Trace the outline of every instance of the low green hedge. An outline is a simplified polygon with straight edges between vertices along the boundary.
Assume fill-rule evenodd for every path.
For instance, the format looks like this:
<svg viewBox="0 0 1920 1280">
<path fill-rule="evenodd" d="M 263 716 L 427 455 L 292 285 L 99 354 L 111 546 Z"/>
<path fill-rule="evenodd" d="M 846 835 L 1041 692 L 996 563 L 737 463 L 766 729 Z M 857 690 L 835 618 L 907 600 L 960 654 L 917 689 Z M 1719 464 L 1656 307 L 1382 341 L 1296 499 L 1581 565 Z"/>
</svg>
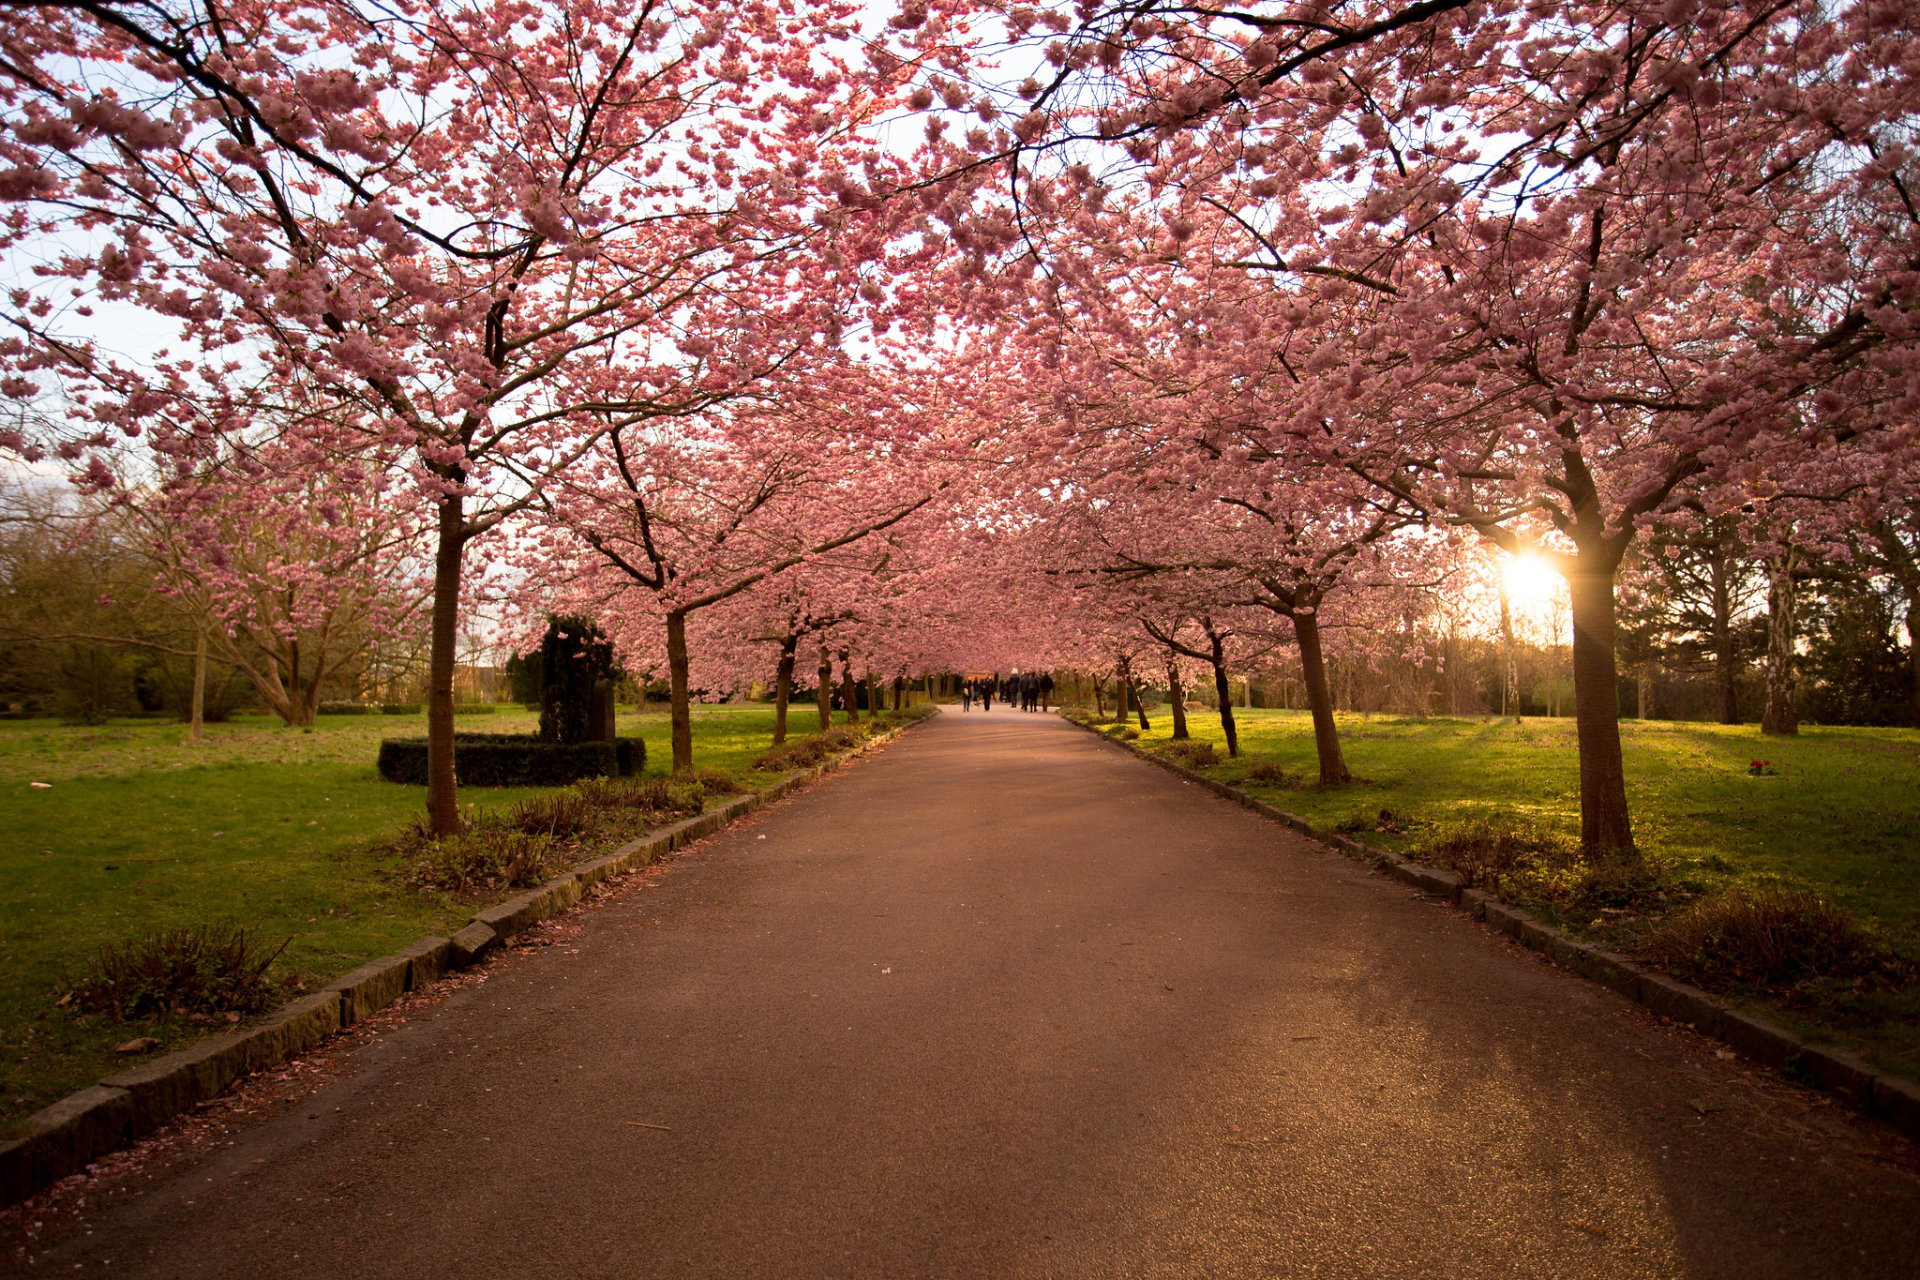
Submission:
<svg viewBox="0 0 1920 1280">
<path fill-rule="evenodd" d="M 379 705 L 349 702 L 322 702 L 317 709 L 317 714 L 330 716 L 347 715 L 376 715 L 382 713 Z"/>
<path fill-rule="evenodd" d="M 475 703 L 471 704 L 459 704 L 454 707 L 455 716 L 474 715 L 486 715 L 495 714 L 497 710 L 495 704 L 485 703 Z"/>
<path fill-rule="evenodd" d="M 380 713 L 387 715 L 413 715 L 421 713 L 424 704 L 416 703 L 392 703 L 380 705 Z"/>
<path fill-rule="evenodd" d="M 560 786 L 591 777 L 633 776 L 643 771 L 647 754 L 644 741 L 638 738 L 567 744 L 545 742 L 532 735 L 480 734 L 455 734 L 455 773 L 462 786 Z M 380 745 L 378 770 L 387 781 L 422 786 L 427 778 L 427 743 L 425 739 L 384 739 Z"/>
</svg>

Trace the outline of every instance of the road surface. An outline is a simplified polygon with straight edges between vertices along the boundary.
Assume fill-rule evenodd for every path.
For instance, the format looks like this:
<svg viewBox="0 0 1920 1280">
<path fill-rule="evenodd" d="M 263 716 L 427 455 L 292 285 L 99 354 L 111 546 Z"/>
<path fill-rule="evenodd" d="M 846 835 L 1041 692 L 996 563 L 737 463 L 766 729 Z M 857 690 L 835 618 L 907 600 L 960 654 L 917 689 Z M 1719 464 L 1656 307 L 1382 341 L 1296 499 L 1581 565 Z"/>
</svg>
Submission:
<svg viewBox="0 0 1920 1280">
<path fill-rule="evenodd" d="M 613 1277 L 738 1280 L 1498 1277 L 1902 1277 L 1920 1275 L 1920 1192 L 1901 1145 L 1817 1098 L 1764 1080 L 1604 991 L 1552 969 L 1466 918 L 1044 715 L 952 712 L 571 918 L 554 945 L 508 954 L 463 988 L 363 1044 L 337 1051 L 325 1086 L 101 1191 L 33 1265 L 33 1274 L 133 1277 Z"/>
</svg>

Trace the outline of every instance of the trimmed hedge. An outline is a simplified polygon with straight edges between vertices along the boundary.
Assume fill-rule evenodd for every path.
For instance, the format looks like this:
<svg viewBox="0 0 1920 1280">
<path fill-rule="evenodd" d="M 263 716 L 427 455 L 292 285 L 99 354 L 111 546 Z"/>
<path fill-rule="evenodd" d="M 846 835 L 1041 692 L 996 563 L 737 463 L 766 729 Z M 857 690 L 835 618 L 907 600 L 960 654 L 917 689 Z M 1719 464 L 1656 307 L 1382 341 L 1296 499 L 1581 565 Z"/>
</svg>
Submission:
<svg viewBox="0 0 1920 1280">
<path fill-rule="evenodd" d="M 643 770 L 647 754 L 643 739 L 634 738 L 566 744 L 545 742 L 533 735 L 477 734 L 455 734 L 455 771 L 461 786 L 560 786 L 591 777 L 634 776 Z M 427 775 L 427 743 L 425 739 L 384 739 L 380 745 L 378 770 L 387 781 L 423 786 Z"/>
<path fill-rule="evenodd" d="M 455 716 L 472 715 L 484 715 L 495 714 L 497 710 L 496 705 L 489 703 L 472 703 L 468 704 L 459 704 L 454 707 Z"/>
<path fill-rule="evenodd" d="M 423 709 L 423 704 L 417 703 L 394 703 L 392 704 L 381 704 L 380 713 L 387 715 L 413 715 L 421 713 Z"/>
<path fill-rule="evenodd" d="M 322 702 L 317 709 L 317 714 L 330 716 L 341 715 L 373 715 L 382 714 L 379 705 L 349 702 Z"/>
</svg>

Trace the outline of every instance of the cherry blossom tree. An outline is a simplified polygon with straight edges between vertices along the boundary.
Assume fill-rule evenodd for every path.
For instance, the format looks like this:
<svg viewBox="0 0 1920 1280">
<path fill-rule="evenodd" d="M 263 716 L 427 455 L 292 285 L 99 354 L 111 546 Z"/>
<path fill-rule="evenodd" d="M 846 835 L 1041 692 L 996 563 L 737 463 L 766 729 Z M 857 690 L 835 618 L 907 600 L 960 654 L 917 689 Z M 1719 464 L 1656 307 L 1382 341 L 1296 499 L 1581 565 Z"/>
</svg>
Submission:
<svg viewBox="0 0 1920 1280">
<path fill-rule="evenodd" d="M 163 453 L 252 426 L 253 410 L 227 390 L 237 370 L 340 404 L 301 428 L 342 457 L 367 448 L 396 452 L 435 529 L 429 709 L 429 809 L 436 832 L 458 829 L 450 740 L 457 613 L 466 548 L 530 505 L 606 432 L 700 411 L 837 344 L 855 291 L 825 291 L 886 272 L 886 254 L 868 236 L 873 186 L 895 161 L 859 133 L 889 99 L 890 76 L 853 57 L 854 5 L 751 3 L 720 14 L 579 0 L 543 7 L 402 3 L 371 10 L 339 0 L 195 0 L 176 9 L 116 3 L 17 9 L 0 81 L 0 197 L 10 202 L 0 250 L 43 261 L 42 286 L 17 290 L 5 317 L 9 394 L 61 394 L 72 431 L 58 443 L 7 436 L 0 446 L 33 452 L 57 445 L 85 469 L 120 435 L 144 435 Z M 78 310 L 131 305 L 173 326 L 184 355 L 118 359 L 85 332 Z"/>
</svg>

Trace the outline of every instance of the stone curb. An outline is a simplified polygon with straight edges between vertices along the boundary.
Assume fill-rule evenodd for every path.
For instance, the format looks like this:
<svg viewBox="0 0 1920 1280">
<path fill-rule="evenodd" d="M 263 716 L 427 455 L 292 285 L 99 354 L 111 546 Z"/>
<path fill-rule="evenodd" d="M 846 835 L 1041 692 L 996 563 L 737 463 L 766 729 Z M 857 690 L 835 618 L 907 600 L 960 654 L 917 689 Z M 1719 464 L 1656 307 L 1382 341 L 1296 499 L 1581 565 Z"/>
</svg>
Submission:
<svg viewBox="0 0 1920 1280">
<path fill-rule="evenodd" d="M 476 912 L 468 925 L 449 938 L 426 936 L 390 955 L 366 963 L 314 993 L 284 1005 L 248 1028 L 206 1039 L 114 1075 L 58 1101 L 27 1118 L 25 1135 L 0 1144 L 0 1208 L 19 1202 L 219 1094 L 240 1077 L 283 1064 L 341 1030 L 382 1010 L 406 992 L 428 987 L 448 972 L 474 964 L 518 934 L 573 907 L 591 886 L 651 863 L 661 856 L 704 837 L 889 742 L 923 720 L 887 730 L 839 756 L 784 776 L 762 791 L 739 795 L 698 815 L 632 840 L 609 853 L 578 865 L 533 890 Z"/>
<path fill-rule="evenodd" d="M 1464 911 L 1572 973 L 1599 984 L 1658 1015 L 1719 1041 L 1742 1057 L 1803 1085 L 1821 1090 L 1857 1110 L 1882 1119 L 1910 1138 L 1920 1139 L 1920 1081 L 1879 1070 L 1843 1049 L 1812 1043 L 1764 1019 L 1739 1011 L 1704 991 L 1588 943 L 1574 939 L 1482 891 L 1465 887 L 1457 875 L 1313 826 L 1305 820 L 1084 723 L 1061 716 L 1097 738 L 1370 865 L 1373 869 Z"/>
</svg>

